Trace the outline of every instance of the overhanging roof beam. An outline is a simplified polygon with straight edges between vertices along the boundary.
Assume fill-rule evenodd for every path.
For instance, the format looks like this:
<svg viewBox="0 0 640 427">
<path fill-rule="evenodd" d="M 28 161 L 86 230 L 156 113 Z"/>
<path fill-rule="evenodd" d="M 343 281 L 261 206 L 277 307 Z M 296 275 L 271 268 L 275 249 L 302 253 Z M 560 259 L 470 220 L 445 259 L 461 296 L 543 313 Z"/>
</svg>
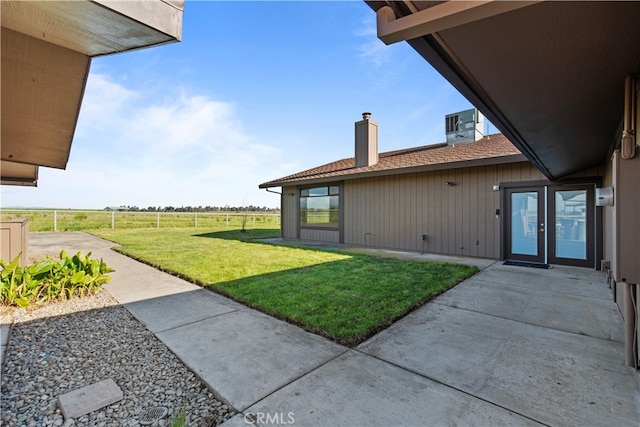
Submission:
<svg viewBox="0 0 640 427">
<path fill-rule="evenodd" d="M 531 5 L 541 1 L 506 1 L 487 0 L 483 1 L 448 1 L 412 14 L 403 17 L 397 18 L 392 8 L 388 6 L 384 6 L 377 11 L 377 28 L 378 38 L 388 45 L 401 41 L 409 40 L 448 29 Z"/>
</svg>

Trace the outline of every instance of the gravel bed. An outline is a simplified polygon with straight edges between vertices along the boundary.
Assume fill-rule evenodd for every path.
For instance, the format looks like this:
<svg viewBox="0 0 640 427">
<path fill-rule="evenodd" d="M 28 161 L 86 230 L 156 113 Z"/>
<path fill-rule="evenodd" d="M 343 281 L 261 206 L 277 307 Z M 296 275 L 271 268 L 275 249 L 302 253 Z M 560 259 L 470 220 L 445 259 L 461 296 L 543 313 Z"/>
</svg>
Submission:
<svg viewBox="0 0 640 427">
<path fill-rule="evenodd" d="M 157 426 L 170 426 L 173 418 L 184 408 L 190 426 L 216 426 L 234 415 L 233 411 L 215 397 L 207 388 L 171 351 L 104 290 L 95 295 L 47 305 L 33 310 L 13 310 L 11 314 L 14 321 L 2 374 L 0 424 L 11 426 L 137 426 L 149 421 L 148 411 L 161 406 L 168 409 L 166 416 L 150 425 Z M 124 397 L 121 401 L 76 419 L 65 420 L 57 404 L 59 395 L 110 378 L 121 388 Z"/>
</svg>

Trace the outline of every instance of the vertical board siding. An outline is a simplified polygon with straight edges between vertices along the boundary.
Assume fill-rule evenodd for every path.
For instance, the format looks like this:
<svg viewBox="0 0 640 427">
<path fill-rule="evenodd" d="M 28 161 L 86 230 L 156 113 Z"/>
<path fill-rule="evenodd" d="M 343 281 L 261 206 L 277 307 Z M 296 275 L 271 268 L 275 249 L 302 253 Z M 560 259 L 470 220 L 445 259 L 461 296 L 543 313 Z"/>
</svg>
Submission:
<svg viewBox="0 0 640 427">
<path fill-rule="evenodd" d="M 283 238 L 297 239 L 298 217 L 298 187 L 291 186 L 289 187 L 283 187 L 281 196 L 282 200 L 281 225 L 281 232 Z"/>
<path fill-rule="evenodd" d="M 320 241 L 324 242 L 339 243 L 339 231 L 331 230 L 312 229 L 308 228 L 304 228 L 300 230 L 300 239 L 303 240 Z"/>
<path fill-rule="evenodd" d="M 503 182 L 544 180 L 544 176 L 528 162 L 496 165 L 377 177 L 344 181 L 344 243 L 351 245 L 368 246 L 402 250 L 493 258 L 500 258 L 501 220 L 495 216 L 495 210 L 500 208 L 500 192 L 492 190 L 493 185 Z M 331 241 L 332 236 L 313 234 L 308 230 L 301 230 L 301 238 Z M 456 182 L 454 186 L 446 186 L 446 181 Z M 422 242 L 421 234 L 427 234 L 427 240 Z"/>
</svg>

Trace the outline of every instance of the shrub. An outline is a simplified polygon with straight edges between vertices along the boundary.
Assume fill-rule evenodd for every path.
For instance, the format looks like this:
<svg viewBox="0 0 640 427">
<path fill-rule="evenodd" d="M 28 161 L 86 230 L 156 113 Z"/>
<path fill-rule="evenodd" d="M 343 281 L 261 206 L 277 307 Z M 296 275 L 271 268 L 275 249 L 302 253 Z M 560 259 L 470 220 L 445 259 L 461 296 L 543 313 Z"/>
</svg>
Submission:
<svg viewBox="0 0 640 427">
<path fill-rule="evenodd" d="M 48 302 L 59 299 L 68 299 L 76 295 L 83 295 L 97 292 L 104 283 L 108 283 L 111 277 L 105 274 L 114 271 L 105 265 L 103 260 L 90 259 L 91 251 L 84 257 L 80 251 L 71 257 L 64 249 L 58 261 L 48 257 L 29 266 L 23 267 L 19 265 L 20 255 L 10 262 L 0 260 L 0 302 L 7 305 L 15 305 L 22 308 L 27 308 L 30 304 Z"/>
</svg>

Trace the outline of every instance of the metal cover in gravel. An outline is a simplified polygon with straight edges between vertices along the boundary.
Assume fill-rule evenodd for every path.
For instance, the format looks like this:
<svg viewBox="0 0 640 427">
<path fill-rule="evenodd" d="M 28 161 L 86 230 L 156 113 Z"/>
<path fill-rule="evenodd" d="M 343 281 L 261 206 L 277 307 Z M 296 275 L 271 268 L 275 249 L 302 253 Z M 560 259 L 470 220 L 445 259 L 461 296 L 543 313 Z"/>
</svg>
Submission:
<svg viewBox="0 0 640 427">
<path fill-rule="evenodd" d="M 168 408 L 164 407 L 156 407 L 144 412 L 140 415 L 139 422 L 142 425 L 150 425 L 166 416 L 168 412 Z"/>
</svg>

